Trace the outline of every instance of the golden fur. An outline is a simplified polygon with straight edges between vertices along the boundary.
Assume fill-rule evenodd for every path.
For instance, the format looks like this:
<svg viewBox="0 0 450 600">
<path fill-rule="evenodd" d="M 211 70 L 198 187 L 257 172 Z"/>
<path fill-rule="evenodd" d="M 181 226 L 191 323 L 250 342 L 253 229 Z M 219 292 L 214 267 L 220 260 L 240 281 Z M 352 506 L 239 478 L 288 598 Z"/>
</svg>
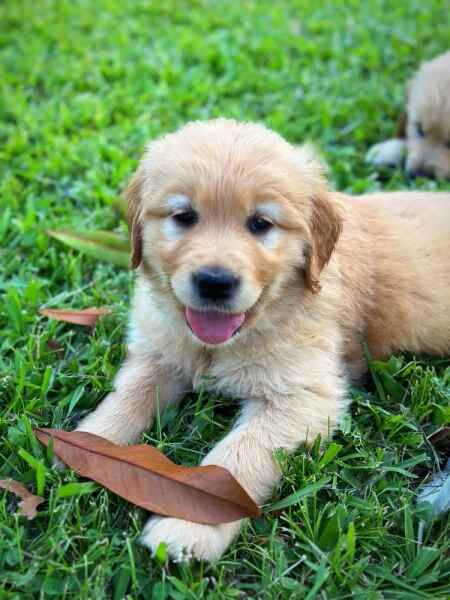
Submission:
<svg viewBox="0 0 450 600">
<path fill-rule="evenodd" d="M 437 177 L 442 179 L 450 178 L 450 51 L 428 62 L 424 63 L 407 86 L 406 118 L 399 129 L 398 138 L 385 141 L 373 147 L 369 152 L 368 160 L 377 166 L 396 166 L 400 164 L 406 154 L 406 170 L 409 175 L 414 176 Z"/>
<path fill-rule="evenodd" d="M 150 144 L 127 190 L 133 245 L 133 263 L 138 272 L 129 333 L 128 356 L 115 381 L 115 390 L 78 427 L 125 445 L 135 440 L 151 423 L 156 410 L 179 400 L 187 390 L 203 386 L 213 392 L 244 400 L 242 412 L 233 429 L 201 462 L 222 465 L 230 470 L 259 504 L 267 500 L 280 476 L 273 454 L 278 447 L 292 453 L 301 443 L 328 436 L 338 424 L 348 403 L 346 388 L 348 375 L 358 376 L 366 370 L 361 341 L 366 340 L 373 356 L 379 359 L 399 350 L 445 354 L 450 348 L 450 193 L 399 193 L 350 197 L 330 190 L 321 167 L 309 148 L 297 148 L 262 126 L 222 119 L 193 123 Z M 196 268 L 212 264 L 224 266 L 240 275 L 242 282 L 232 306 L 233 311 L 247 313 L 242 329 L 225 343 L 213 346 L 197 339 L 186 324 L 185 305 L 193 301 L 189 276 Z M 154 516 L 144 529 L 143 542 L 154 550 L 164 540 L 173 559 L 218 559 L 240 530 L 240 522 L 213 526 Z M 244 224 L 254 210 L 267 211 L 275 226 L 263 235 L 253 235 Z M 198 223 L 183 229 L 174 224 L 173 211 L 187 200 L 199 214 Z"/>
</svg>

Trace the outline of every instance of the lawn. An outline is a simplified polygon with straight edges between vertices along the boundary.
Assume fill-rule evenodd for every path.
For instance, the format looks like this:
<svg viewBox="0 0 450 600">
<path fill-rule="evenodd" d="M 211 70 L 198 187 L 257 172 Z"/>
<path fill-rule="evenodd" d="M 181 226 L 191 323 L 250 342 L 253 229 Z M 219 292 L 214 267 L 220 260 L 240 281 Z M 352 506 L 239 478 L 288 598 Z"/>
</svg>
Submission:
<svg viewBox="0 0 450 600">
<path fill-rule="evenodd" d="M 349 192 L 404 188 L 450 190 L 450 183 L 408 182 L 400 171 L 379 176 L 363 160 L 368 146 L 392 135 L 403 101 L 404 83 L 421 61 L 448 49 L 450 20 L 441 0 L 399 2 L 379 0 L 278 1 L 74 0 L 3 0 L 0 9 L 0 162 L 1 307 L 0 312 L 0 478 L 13 477 L 36 491 L 39 481 L 45 501 L 34 521 L 17 515 L 14 496 L 0 491 L 0 598 L 159 599 L 262 597 L 272 599 L 385 599 L 447 598 L 450 593 L 450 517 L 420 524 L 428 515 L 414 503 L 418 488 L 442 462 L 450 444 L 431 442 L 430 435 L 450 421 L 450 362 L 403 355 L 372 367 L 373 375 L 365 387 L 352 388 L 353 405 L 331 447 L 301 449 L 292 457 L 279 456 L 286 477 L 270 504 L 325 479 L 325 485 L 282 510 L 267 507 L 261 519 L 250 522 L 239 539 L 218 564 L 173 565 L 153 557 L 139 543 L 139 533 L 148 515 L 94 484 L 62 487 L 82 480 L 69 470 L 56 472 L 32 432 L 34 425 L 69 429 L 107 393 L 124 353 L 123 339 L 134 274 L 69 250 L 47 235 L 47 228 L 108 229 L 125 232 L 124 223 L 114 206 L 121 188 L 133 171 L 146 141 L 189 120 L 221 115 L 264 122 L 294 142 L 313 140 L 328 162 L 333 185 Z M 188 397 L 179 409 L 166 414 L 142 439 L 156 445 L 176 462 L 193 465 L 229 427 L 237 408 L 229 400 L 200 394 Z M 40 306 L 77 308 L 110 306 L 114 314 L 101 320 L 94 332 L 48 320 L 37 313 Z"/>
</svg>

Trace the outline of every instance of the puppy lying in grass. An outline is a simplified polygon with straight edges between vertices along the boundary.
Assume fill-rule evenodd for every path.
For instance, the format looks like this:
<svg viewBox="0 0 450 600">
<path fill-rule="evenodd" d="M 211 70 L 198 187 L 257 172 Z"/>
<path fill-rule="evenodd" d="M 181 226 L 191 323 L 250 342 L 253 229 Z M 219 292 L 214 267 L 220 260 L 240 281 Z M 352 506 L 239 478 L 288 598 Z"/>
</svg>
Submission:
<svg viewBox="0 0 450 600">
<path fill-rule="evenodd" d="M 115 389 L 78 427 L 120 444 L 132 443 L 150 425 L 157 409 L 179 401 L 188 390 L 200 387 L 243 401 L 242 411 L 233 429 L 201 462 L 226 466 L 258 504 L 268 499 L 281 476 L 273 453 L 278 447 L 290 452 L 319 435 L 326 438 L 335 429 L 348 404 L 346 392 L 348 378 L 360 376 L 366 369 L 361 342 L 364 337 L 374 358 L 385 357 L 397 350 L 443 354 L 450 350 L 450 193 L 380 193 L 355 198 L 330 190 L 320 165 L 308 147 L 297 148 L 261 125 L 221 119 L 193 123 L 150 144 L 127 190 L 132 243 L 132 265 L 139 270 L 129 329 L 128 356 L 116 378 Z M 144 529 L 143 542 L 154 550 L 164 541 L 172 558 L 217 560 L 240 531 L 241 522 L 212 526 L 153 515 Z"/>
<path fill-rule="evenodd" d="M 442 179 L 450 178 L 450 51 L 423 64 L 407 87 L 407 100 L 406 113 L 400 121 L 397 133 L 398 137 L 373 146 L 368 153 L 368 161 L 377 166 L 393 167 L 400 166 L 406 157 L 405 167 L 408 177 L 434 177 Z"/>
</svg>

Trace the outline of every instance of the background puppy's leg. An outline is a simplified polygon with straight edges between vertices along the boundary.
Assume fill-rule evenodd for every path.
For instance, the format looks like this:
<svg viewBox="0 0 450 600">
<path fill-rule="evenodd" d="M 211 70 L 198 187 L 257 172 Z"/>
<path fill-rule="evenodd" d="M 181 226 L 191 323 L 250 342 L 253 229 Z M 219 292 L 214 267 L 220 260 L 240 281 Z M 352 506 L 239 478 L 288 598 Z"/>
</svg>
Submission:
<svg viewBox="0 0 450 600">
<path fill-rule="evenodd" d="M 272 453 L 279 447 L 292 452 L 304 441 L 312 442 L 320 433 L 324 438 L 332 431 L 344 406 L 345 382 L 339 371 L 337 359 L 334 363 L 329 356 L 324 356 L 324 360 L 312 365 L 302 365 L 305 373 L 304 382 L 294 390 L 292 395 L 246 402 L 240 418 L 231 432 L 207 455 L 202 464 L 217 464 L 225 467 L 233 474 L 257 503 L 261 503 L 269 497 L 281 474 Z M 145 527 L 142 538 L 143 543 L 155 551 L 161 542 L 166 542 L 170 556 L 179 561 L 193 557 L 203 560 L 217 560 L 239 532 L 242 521 L 214 526 L 198 524 L 174 518 L 152 517 Z"/>
<path fill-rule="evenodd" d="M 373 165 L 379 167 L 396 167 L 402 165 L 406 152 L 406 144 L 405 140 L 398 138 L 393 138 L 372 146 L 367 153 L 366 160 Z"/>
<path fill-rule="evenodd" d="M 406 136 L 407 116 L 406 112 L 402 112 L 399 118 L 396 129 L 396 137 L 377 144 L 370 148 L 366 156 L 366 161 L 378 167 L 393 167 L 401 166 L 406 155 Z"/>
<path fill-rule="evenodd" d="M 77 430 L 89 432 L 106 438 L 115 443 L 126 444 L 136 441 L 143 430 L 150 426 L 157 410 L 163 410 L 168 403 L 179 401 L 187 387 L 174 372 L 169 372 L 158 364 L 157 357 L 147 353 L 134 351 L 126 360 L 117 374 L 115 381 L 115 390 L 106 397 L 95 410 L 79 423 Z"/>
</svg>

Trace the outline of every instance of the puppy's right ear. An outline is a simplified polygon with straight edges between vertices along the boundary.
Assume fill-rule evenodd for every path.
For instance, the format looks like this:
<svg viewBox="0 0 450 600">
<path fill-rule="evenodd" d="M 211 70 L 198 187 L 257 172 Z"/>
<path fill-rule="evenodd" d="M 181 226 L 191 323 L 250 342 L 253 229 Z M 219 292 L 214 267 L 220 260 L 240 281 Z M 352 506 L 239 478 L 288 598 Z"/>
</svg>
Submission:
<svg viewBox="0 0 450 600">
<path fill-rule="evenodd" d="M 142 199 L 141 195 L 142 177 L 139 167 L 124 191 L 124 197 L 127 202 L 127 218 L 131 242 L 131 268 L 134 269 L 138 267 L 142 260 L 142 237 L 141 212 Z"/>
<path fill-rule="evenodd" d="M 328 193 L 324 193 L 314 198 L 312 202 L 312 212 L 309 225 L 310 239 L 306 247 L 306 251 L 305 255 L 307 260 L 305 269 L 306 277 L 306 285 L 312 293 L 317 293 L 321 291 L 320 278 L 321 272 L 329 261 L 333 253 L 343 227 L 343 219 L 338 206 L 328 197 Z"/>
<path fill-rule="evenodd" d="M 405 109 L 400 115 L 397 124 L 396 129 L 396 133 L 395 137 L 401 139 L 406 139 L 407 135 L 407 120 L 408 122 L 407 113 L 407 109 L 409 102 L 410 92 L 412 83 L 411 81 L 406 84 L 405 93 Z"/>
<path fill-rule="evenodd" d="M 396 130 L 395 138 L 402 139 L 406 139 L 407 121 L 407 115 L 406 111 L 403 111 L 400 115 L 397 123 Z"/>
</svg>

